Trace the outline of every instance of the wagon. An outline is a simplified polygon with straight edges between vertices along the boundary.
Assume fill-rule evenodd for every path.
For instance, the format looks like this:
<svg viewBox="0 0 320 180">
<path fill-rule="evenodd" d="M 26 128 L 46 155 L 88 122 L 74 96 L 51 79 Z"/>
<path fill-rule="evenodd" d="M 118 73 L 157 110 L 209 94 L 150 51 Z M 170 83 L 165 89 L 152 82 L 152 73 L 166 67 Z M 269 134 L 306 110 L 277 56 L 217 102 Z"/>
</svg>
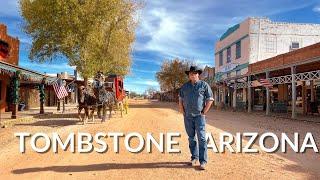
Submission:
<svg viewBox="0 0 320 180">
<path fill-rule="evenodd" d="M 117 111 L 120 111 L 121 117 L 123 117 L 124 107 L 126 92 L 124 89 L 123 82 L 123 77 L 122 77 L 118 75 L 109 75 L 106 79 L 106 89 L 109 91 L 114 92 L 116 101 L 114 109 L 117 114 Z"/>
</svg>

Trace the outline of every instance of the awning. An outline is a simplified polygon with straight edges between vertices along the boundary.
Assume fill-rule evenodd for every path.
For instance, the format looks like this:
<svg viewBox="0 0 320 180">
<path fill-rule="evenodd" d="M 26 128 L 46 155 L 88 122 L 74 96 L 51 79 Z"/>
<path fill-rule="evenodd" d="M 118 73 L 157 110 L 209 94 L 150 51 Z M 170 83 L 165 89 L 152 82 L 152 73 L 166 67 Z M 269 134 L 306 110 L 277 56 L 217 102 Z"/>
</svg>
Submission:
<svg viewBox="0 0 320 180">
<path fill-rule="evenodd" d="M 14 65 L 1 61 L 0 62 L 0 73 L 8 74 L 10 77 L 14 75 L 15 72 L 20 71 L 21 73 L 21 79 L 24 81 L 28 81 L 41 82 L 44 77 L 46 77 L 46 75 L 35 71 L 19 67 L 19 66 Z"/>
</svg>

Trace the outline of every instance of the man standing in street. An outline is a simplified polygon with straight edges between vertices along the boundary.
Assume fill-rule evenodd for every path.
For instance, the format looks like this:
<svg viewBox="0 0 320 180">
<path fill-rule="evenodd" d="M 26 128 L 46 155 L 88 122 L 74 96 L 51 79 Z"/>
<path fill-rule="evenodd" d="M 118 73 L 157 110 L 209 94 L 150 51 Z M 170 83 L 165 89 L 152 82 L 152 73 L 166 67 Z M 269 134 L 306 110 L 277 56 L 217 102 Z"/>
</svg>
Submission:
<svg viewBox="0 0 320 180">
<path fill-rule="evenodd" d="M 189 147 L 191 154 L 191 165 L 196 166 L 198 159 L 200 163 L 200 169 L 204 170 L 207 163 L 207 150 L 206 133 L 205 126 L 206 124 L 205 115 L 211 107 L 213 100 L 213 94 L 211 89 L 209 85 L 205 81 L 199 80 L 199 76 L 202 72 L 202 70 L 196 66 L 191 66 L 189 71 L 185 71 L 189 78 L 189 81 L 182 86 L 179 93 L 179 110 L 183 113 L 184 117 L 185 128 L 188 136 L 189 143 Z M 197 133 L 198 147 L 195 135 L 196 135 Z"/>
</svg>

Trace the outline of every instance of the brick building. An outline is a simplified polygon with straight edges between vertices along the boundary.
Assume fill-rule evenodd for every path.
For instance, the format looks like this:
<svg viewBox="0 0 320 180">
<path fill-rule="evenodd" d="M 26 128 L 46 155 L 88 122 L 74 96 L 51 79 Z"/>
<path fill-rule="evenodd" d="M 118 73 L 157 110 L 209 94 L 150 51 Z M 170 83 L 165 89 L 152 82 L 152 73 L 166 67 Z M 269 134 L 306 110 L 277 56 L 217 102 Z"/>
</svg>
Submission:
<svg viewBox="0 0 320 180">
<path fill-rule="evenodd" d="M 10 84 L 14 76 L 19 70 L 20 73 L 19 84 L 19 100 L 25 102 L 28 108 L 29 107 L 39 106 L 39 92 L 36 86 L 41 82 L 45 75 L 31 70 L 19 67 L 19 40 L 8 35 L 6 26 L 0 23 L 0 95 L 1 93 L 0 100 L 0 112 L 8 111 L 12 111 L 13 108 L 9 102 L 10 93 Z"/>
<path fill-rule="evenodd" d="M 291 116 L 295 118 L 297 113 L 304 114 L 320 114 L 320 43 L 318 43 L 313 45 L 302 48 L 295 51 L 283 54 L 258 62 L 249 65 L 249 83 L 246 84 L 250 90 L 248 96 L 249 102 L 248 108 L 249 111 L 257 105 L 263 106 L 267 115 L 274 111 L 291 112 Z M 271 88 L 264 88 L 259 81 L 259 79 L 267 79 L 272 86 Z M 245 84 L 239 84 L 239 88 Z"/>
</svg>

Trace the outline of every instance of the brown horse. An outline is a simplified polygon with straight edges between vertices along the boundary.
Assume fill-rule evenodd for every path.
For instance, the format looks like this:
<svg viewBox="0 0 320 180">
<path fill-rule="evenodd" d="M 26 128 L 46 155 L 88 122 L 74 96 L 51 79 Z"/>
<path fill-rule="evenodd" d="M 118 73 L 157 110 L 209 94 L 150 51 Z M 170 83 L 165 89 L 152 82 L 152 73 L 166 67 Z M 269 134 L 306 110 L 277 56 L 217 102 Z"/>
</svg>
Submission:
<svg viewBox="0 0 320 180">
<path fill-rule="evenodd" d="M 85 88 L 84 86 L 80 86 L 79 90 L 78 101 L 79 105 L 78 108 L 78 116 L 81 121 L 83 121 L 83 124 L 87 123 L 88 118 L 92 117 L 92 121 L 94 121 L 94 111 L 96 107 L 97 98 L 96 97 L 91 91 L 90 88 Z M 86 110 L 85 111 L 84 116 L 82 119 L 81 114 L 82 109 Z M 91 112 L 89 115 L 89 110 L 91 110 Z"/>
</svg>

